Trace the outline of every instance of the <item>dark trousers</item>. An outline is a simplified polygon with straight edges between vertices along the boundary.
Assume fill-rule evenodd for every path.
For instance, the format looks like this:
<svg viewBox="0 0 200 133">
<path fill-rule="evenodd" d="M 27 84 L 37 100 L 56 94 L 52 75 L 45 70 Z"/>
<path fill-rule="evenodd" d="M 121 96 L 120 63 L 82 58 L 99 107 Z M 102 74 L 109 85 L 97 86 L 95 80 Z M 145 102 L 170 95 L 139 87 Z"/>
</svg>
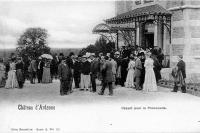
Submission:
<svg viewBox="0 0 200 133">
<path fill-rule="evenodd" d="M 126 81 L 127 74 L 127 70 L 126 69 L 122 69 L 121 71 L 121 75 L 120 84 L 122 86 L 124 86 L 124 84 Z"/>
<path fill-rule="evenodd" d="M 18 81 L 19 87 L 19 88 L 23 88 L 23 86 L 24 82 L 22 81 Z"/>
<path fill-rule="evenodd" d="M 174 82 L 174 86 L 173 91 L 176 92 L 178 91 L 178 87 L 177 82 Z M 186 86 L 184 85 L 181 86 L 181 91 L 184 93 L 186 93 Z"/>
<path fill-rule="evenodd" d="M 42 70 L 38 70 L 37 73 L 38 83 L 41 83 L 42 82 L 42 78 L 43 72 Z"/>
<path fill-rule="evenodd" d="M 35 71 L 34 71 L 30 73 L 30 81 L 31 83 L 35 83 L 36 73 Z"/>
<path fill-rule="evenodd" d="M 102 89 L 101 90 L 100 94 L 104 94 L 105 89 L 108 84 L 109 89 L 109 93 L 110 95 L 114 93 L 113 92 L 112 82 L 107 82 L 103 81 Z"/>
<path fill-rule="evenodd" d="M 141 79 L 140 86 L 142 87 L 144 83 L 145 77 L 145 69 L 142 69 L 141 74 Z"/>
<path fill-rule="evenodd" d="M 60 95 L 68 94 L 69 90 L 69 81 L 65 80 L 61 80 L 60 83 Z"/>
<path fill-rule="evenodd" d="M 115 85 L 119 85 L 120 84 L 120 80 L 122 79 L 116 77 Z"/>
<path fill-rule="evenodd" d="M 97 74 L 92 74 L 89 76 L 91 76 L 92 90 L 94 92 L 96 92 L 96 82 Z"/>
<path fill-rule="evenodd" d="M 80 86 L 79 87 L 80 81 L 80 75 L 75 75 L 77 76 L 74 75 L 75 88 L 79 88 Z"/>
<path fill-rule="evenodd" d="M 72 89 L 73 77 L 71 77 L 68 85 L 69 87 L 69 91 L 72 92 Z"/>
<path fill-rule="evenodd" d="M 136 86 L 136 90 L 141 90 L 141 77 L 135 77 L 135 80 L 136 84 L 135 82 Z"/>
</svg>

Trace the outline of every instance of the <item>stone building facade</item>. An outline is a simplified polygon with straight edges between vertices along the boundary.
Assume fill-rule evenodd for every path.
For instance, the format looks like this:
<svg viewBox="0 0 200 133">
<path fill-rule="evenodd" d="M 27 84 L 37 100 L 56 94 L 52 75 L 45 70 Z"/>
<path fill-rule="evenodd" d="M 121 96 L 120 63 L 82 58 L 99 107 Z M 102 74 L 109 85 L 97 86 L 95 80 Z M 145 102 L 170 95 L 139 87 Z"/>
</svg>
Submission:
<svg viewBox="0 0 200 133">
<path fill-rule="evenodd" d="M 155 4 L 158 4 L 172 13 L 171 22 L 171 43 L 170 40 L 170 35 L 166 28 L 162 25 L 156 24 L 152 24 L 146 25 L 143 29 L 140 25 L 136 30 L 137 34 L 136 41 L 136 45 L 141 46 L 145 44 L 144 39 L 148 44 L 152 43 L 155 46 L 157 46 L 163 49 L 164 54 L 170 58 L 170 67 L 176 66 L 177 60 L 177 55 L 183 55 L 183 59 L 186 63 L 186 70 L 189 80 L 196 75 L 200 75 L 200 1 L 196 0 L 139 0 L 133 0 L 131 1 L 115 1 L 115 8 L 116 16 L 134 9 Z M 123 45 L 123 39 L 119 36 L 119 45 Z M 199 76 L 194 77 L 198 79 L 192 79 L 195 80 L 200 81 Z M 144 34 L 142 30 L 148 31 Z M 144 38 L 145 35 L 145 40 Z"/>
</svg>

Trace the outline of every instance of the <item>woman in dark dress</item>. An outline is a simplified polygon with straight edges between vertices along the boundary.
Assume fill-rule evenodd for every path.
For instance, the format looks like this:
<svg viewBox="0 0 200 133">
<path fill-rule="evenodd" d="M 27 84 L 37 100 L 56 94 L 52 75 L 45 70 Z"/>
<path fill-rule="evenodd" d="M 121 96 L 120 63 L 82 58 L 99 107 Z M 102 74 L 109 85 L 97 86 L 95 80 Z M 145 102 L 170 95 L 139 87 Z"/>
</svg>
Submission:
<svg viewBox="0 0 200 133">
<path fill-rule="evenodd" d="M 43 70 L 42 83 L 51 83 L 52 81 L 50 71 L 50 60 L 46 60 L 45 63 Z"/>
</svg>

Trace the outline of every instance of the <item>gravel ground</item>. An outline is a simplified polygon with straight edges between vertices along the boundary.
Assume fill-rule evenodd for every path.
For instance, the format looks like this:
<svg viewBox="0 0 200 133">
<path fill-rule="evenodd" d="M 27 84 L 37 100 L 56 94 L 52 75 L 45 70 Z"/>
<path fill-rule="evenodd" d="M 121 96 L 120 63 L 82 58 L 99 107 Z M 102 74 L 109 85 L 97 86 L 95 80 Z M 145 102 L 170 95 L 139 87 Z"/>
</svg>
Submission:
<svg viewBox="0 0 200 133">
<path fill-rule="evenodd" d="M 41 132 L 36 130 L 36 128 L 59 128 L 59 133 L 66 132 L 141 132 L 189 132 L 187 133 L 196 132 L 200 132 L 200 98 L 189 94 L 185 94 L 180 92 L 176 93 L 172 93 L 170 89 L 161 87 L 158 87 L 159 91 L 157 92 L 149 92 L 137 91 L 133 89 L 121 87 L 117 86 L 114 90 L 114 96 L 108 96 L 108 88 L 105 92 L 105 95 L 101 96 L 96 93 L 94 93 L 87 91 L 81 91 L 74 89 L 73 94 L 62 96 L 59 95 L 59 81 L 57 80 L 50 84 L 31 84 L 27 81 L 23 89 L 10 89 L 0 88 L 0 117 L 3 122 L 0 125 L 0 132 L 6 133 L 9 132 L 13 133 L 12 128 L 30 128 L 34 129 L 25 133 L 36 133 Z M 55 110 L 41 111 L 34 110 L 32 111 L 28 110 L 22 111 L 17 109 L 19 104 L 30 106 L 34 106 L 37 104 L 48 105 L 57 107 Z M 98 86 L 98 91 L 100 90 L 100 86 Z M 51 131 L 47 131 L 44 133 L 48 133 Z"/>
<path fill-rule="evenodd" d="M 200 98 L 189 94 L 184 94 L 180 92 L 176 93 L 172 93 L 170 88 L 169 90 L 169 88 L 158 87 L 158 92 L 149 92 L 149 93 L 141 91 L 136 91 L 135 89 L 122 87 L 118 86 L 114 89 L 114 95 L 109 97 L 108 92 L 108 87 L 105 91 L 105 95 L 101 96 L 96 93 L 94 93 L 87 91 L 81 91 L 77 89 L 74 89 L 72 94 L 68 95 L 62 96 L 59 95 L 59 85 L 60 85 L 58 80 L 54 80 L 54 82 L 49 84 L 31 84 L 27 81 L 25 84 L 23 89 L 10 89 L 0 88 L 0 101 L 3 102 L 10 102 L 14 103 L 25 102 L 50 102 L 55 103 L 53 102 L 64 103 L 77 103 L 77 104 L 81 103 L 85 104 L 101 102 L 106 102 L 104 103 L 111 102 L 118 103 L 119 101 L 122 102 L 143 102 L 150 101 L 155 102 L 160 101 L 173 102 L 175 98 L 177 100 L 175 101 L 180 100 L 184 101 L 193 100 L 200 100 Z M 100 86 L 97 87 L 97 92 L 101 91 L 100 90 Z"/>
</svg>

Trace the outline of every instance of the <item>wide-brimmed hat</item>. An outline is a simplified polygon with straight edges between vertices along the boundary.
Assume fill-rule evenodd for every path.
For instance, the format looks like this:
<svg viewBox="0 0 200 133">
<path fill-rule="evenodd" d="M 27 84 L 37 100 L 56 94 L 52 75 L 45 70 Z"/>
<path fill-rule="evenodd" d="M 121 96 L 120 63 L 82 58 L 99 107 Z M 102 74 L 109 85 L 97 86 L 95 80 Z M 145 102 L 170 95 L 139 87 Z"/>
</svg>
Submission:
<svg viewBox="0 0 200 133">
<path fill-rule="evenodd" d="M 87 58 L 87 56 L 85 55 L 83 55 L 82 58 Z"/>
<path fill-rule="evenodd" d="M 95 54 L 93 53 L 91 53 L 90 56 L 95 56 Z"/>
<path fill-rule="evenodd" d="M 116 51 L 115 54 L 116 55 L 120 55 L 120 52 Z"/>
</svg>

